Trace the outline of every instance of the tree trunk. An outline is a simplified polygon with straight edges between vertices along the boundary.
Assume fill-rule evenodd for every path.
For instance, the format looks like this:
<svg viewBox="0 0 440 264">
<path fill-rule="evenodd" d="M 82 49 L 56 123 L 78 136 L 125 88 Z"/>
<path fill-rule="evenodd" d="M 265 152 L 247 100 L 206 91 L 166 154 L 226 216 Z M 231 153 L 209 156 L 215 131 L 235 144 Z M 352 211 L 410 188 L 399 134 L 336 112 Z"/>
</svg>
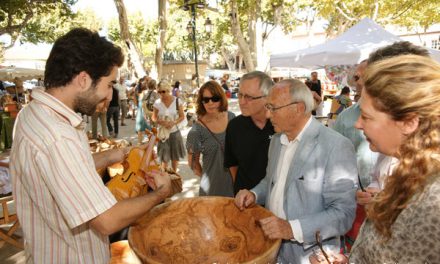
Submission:
<svg viewBox="0 0 440 264">
<path fill-rule="evenodd" d="M 156 47 L 155 60 L 155 62 L 157 70 L 158 79 L 162 79 L 163 63 L 163 52 L 165 48 L 166 42 L 165 44 L 166 38 L 167 29 L 166 8 L 166 0 L 158 0 L 159 4 L 158 12 L 159 28 L 159 34 Z"/>
<path fill-rule="evenodd" d="M 239 21 L 239 17 L 236 0 L 231 0 L 231 21 L 232 31 L 233 35 L 236 40 L 246 65 L 246 69 L 248 72 L 256 70 L 255 69 L 255 64 L 254 66 L 252 55 L 249 46 L 244 37 L 241 30 Z"/>
<path fill-rule="evenodd" d="M 248 25 L 249 43 L 249 47 L 251 54 L 253 63 L 255 68 L 258 67 L 257 60 L 257 44 L 256 27 L 257 21 L 259 17 L 260 5 L 260 1 L 255 1 L 254 3 L 255 7 L 253 8 L 249 8 L 248 15 L 249 19 L 248 20 Z"/>
<path fill-rule="evenodd" d="M 128 26 L 128 20 L 126 11 L 125 6 L 122 0 L 114 0 L 118 13 L 119 17 L 120 31 L 121 35 L 121 39 L 126 45 L 128 51 L 128 55 L 135 71 L 136 78 L 140 78 L 146 75 L 145 71 L 141 62 L 141 58 L 140 53 L 133 41 L 132 41 Z"/>
<path fill-rule="evenodd" d="M 225 61 L 228 67 L 229 72 L 230 71 L 234 71 L 235 69 L 235 62 L 234 55 L 229 52 L 228 50 L 223 47 L 221 49 L 221 54 Z"/>
<path fill-rule="evenodd" d="M 311 47 L 312 45 L 312 41 L 314 37 L 314 32 L 313 27 L 315 20 L 316 13 L 314 10 L 310 9 L 308 11 L 306 22 L 306 30 L 308 33 L 307 44 L 308 42 L 308 47 Z"/>
</svg>

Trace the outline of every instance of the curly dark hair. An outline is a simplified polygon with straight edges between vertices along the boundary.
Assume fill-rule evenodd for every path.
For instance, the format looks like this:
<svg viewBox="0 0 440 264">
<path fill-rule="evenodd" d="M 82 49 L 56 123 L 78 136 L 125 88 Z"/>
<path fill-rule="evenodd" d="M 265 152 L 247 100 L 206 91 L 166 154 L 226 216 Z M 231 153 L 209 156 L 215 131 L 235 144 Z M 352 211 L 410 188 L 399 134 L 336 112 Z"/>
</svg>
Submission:
<svg viewBox="0 0 440 264">
<path fill-rule="evenodd" d="M 97 32 L 94 32 L 84 28 L 75 28 L 56 40 L 46 63 L 44 80 L 44 84 L 47 89 L 64 86 L 71 82 L 73 78 L 83 71 L 87 72 L 93 81 L 92 85 L 96 85 L 100 78 L 104 76 L 108 76 L 114 66 L 120 67 L 124 60 L 124 56 L 120 48 L 104 38 L 99 36 Z"/>
</svg>

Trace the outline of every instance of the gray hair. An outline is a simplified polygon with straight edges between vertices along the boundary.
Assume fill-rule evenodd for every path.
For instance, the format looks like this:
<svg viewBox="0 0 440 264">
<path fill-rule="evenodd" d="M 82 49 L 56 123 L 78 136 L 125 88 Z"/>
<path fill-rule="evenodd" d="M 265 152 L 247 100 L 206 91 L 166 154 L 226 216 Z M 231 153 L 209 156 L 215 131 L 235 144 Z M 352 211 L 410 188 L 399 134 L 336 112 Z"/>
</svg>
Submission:
<svg viewBox="0 0 440 264">
<path fill-rule="evenodd" d="M 307 114 L 311 113 L 314 107 L 314 101 L 312 93 L 308 87 L 301 81 L 296 79 L 285 79 L 276 84 L 284 84 L 288 85 L 291 98 L 294 102 L 303 102 L 305 106 L 305 114 Z"/>
<path fill-rule="evenodd" d="M 243 75 L 240 80 L 240 82 L 247 80 L 255 79 L 255 78 L 259 80 L 259 89 L 266 97 L 268 94 L 270 89 L 274 84 L 270 76 L 269 77 L 266 73 L 259 71 L 253 71 Z"/>
</svg>

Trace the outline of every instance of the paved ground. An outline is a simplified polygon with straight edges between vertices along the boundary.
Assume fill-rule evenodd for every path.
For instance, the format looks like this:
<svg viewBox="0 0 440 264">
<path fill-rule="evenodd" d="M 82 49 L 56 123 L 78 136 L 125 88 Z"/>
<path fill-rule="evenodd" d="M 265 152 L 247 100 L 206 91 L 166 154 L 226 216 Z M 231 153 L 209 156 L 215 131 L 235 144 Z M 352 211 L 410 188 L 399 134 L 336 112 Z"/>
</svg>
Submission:
<svg viewBox="0 0 440 264">
<path fill-rule="evenodd" d="M 185 157 L 180 163 L 178 169 L 178 173 L 182 176 L 183 180 L 183 189 L 182 193 L 174 195 L 171 199 L 174 200 L 186 197 L 193 197 L 198 196 L 198 192 L 200 179 L 192 173 Z M 4 264 L 20 264 L 25 263 L 24 251 L 20 250 L 1 241 L 0 244 L 0 262 Z M 133 143 L 133 144 L 137 144 L 137 136 L 135 132 L 135 120 L 129 119 L 126 122 L 127 126 L 119 126 L 119 138 L 127 140 Z M 238 106 L 236 98 L 229 101 L 230 105 L 229 110 L 237 114 L 240 112 Z M 190 129 L 188 126 L 186 129 L 182 130 L 182 134 L 185 140 Z M 16 233 L 21 235 L 21 230 L 18 230 Z M 91 125 L 89 122 L 88 127 L 91 131 Z M 100 126 L 98 123 L 98 131 L 100 131 Z"/>
</svg>

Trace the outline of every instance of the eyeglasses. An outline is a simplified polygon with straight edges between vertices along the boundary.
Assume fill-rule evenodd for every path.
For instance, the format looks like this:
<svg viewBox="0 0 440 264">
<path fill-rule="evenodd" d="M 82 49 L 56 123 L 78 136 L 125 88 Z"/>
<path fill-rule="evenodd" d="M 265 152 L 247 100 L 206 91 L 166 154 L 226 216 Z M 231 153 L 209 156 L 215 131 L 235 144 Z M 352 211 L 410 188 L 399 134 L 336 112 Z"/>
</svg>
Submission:
<svg viewBox="0 0 440 264">
<path fill-rule="evenodd" d="M 252 96 L 241 93 L 238 93 L 238 97 L 239 99 L 243 99 L 247 101 L 251 101 L 263 98 L 264 96 L 265 98 L 265 95 L 259 96 Z"/>
<path fill-rule="evenodd" d="M 163 93 L 167 93 L 167 91 L 163 90 L 157 92 L 161 94 Z"/>
<path fill-rule="evenodd" d="M 267 104 L 266 103 L 265 108 L 272 113 L 278 110 L 291 105 L 297 104 L 300 102 L 292 102 L 288 104 L 282 106 L 276 107 L 271 104 Z"/>
<path fill-rule="evenodd" d="M 359 75 L 354 75 L 353 78 L 355 82 L 359 81 L 360 77 Z"/>
<path fill-rule="evenodd" d="M 217 96 L 214 96 L 210 97 L 202 97 L 202 100 L 201 98 L 202 103 L 206 104 L 210 102 L 208 101 L 210 101 L 214 103 L 218 102 L 222 99 L 221 98 Z"/>
<path fill-rule="evenodd" d="M 318 231 L 320 230 L 316 231 L 315 236 L 316 242 L 322 253 L 327 261 L 327 263 L 333 263 L 331 262 L 330 262 L 328 254 L 324 251 L 320 235 L 320 231 Z"/>
</svg>

